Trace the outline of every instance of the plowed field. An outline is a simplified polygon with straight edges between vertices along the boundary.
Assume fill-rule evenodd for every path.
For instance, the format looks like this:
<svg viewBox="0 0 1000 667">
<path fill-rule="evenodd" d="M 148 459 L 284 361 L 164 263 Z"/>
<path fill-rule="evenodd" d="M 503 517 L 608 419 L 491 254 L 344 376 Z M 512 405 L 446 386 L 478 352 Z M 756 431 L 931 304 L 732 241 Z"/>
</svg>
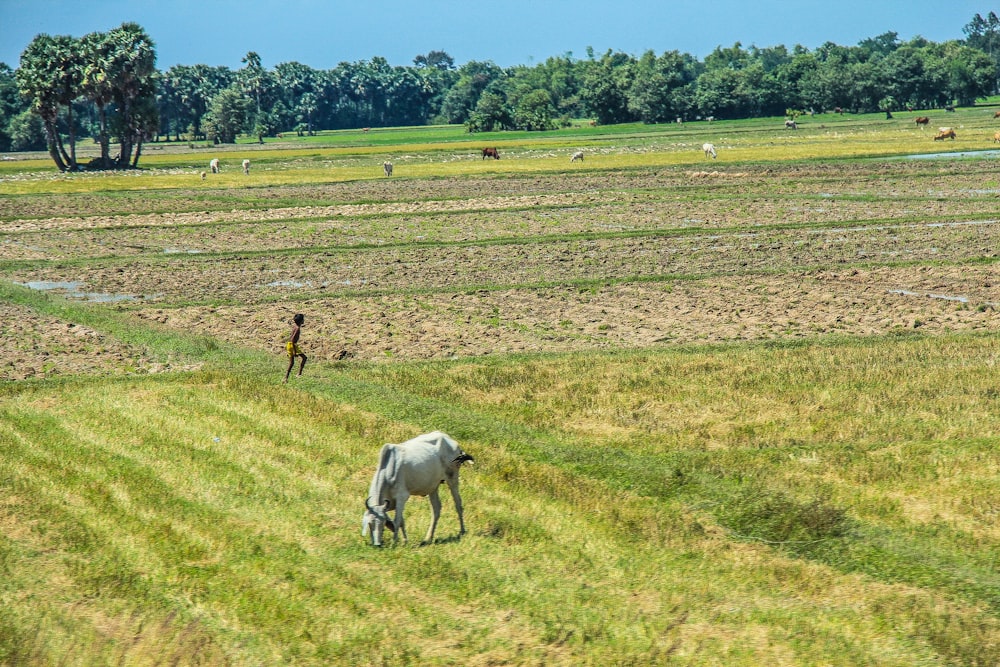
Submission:
<svg viewBox="0 0 1000 667">
<path fill-rule="evenodd" d="M 328 185 L 157 192 L 149 195 L 56 195 L 0 198 L 0 277 L 25 285 L 127 311 L 137 322 L 194 331 L 279 355 L 292 313 L 306 313 L 302 345 L 315 360 L 433 358 L 517 352 L 628 348 L 686 343 L 883 334 L 898 330 L 995 330 L 1000 324 L 1000 191 L 990 161 L 941 162 L 896 161 L 701 172 L 677 170 L 491 178 L 361 181 Z M 44 320 L 12 305 L 3 314 L 23 335 L 5 338 L 3 378 L 115 368 L 144 372 L 164 367 L 70 323 Z"/>
</svg>

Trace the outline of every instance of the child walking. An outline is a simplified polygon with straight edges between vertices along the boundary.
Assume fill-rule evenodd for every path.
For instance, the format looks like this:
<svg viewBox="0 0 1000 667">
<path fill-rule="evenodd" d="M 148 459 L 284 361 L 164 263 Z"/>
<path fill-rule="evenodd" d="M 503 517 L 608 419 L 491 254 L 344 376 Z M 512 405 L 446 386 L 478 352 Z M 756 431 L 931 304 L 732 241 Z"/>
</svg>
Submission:
<svg viewBox="0 0 1000 667">
<path fill-rule="evenodd" d="M 286 349 L 288 357 L 288 366 L 284 380 L 286 384 L 295 364 L 295 358 L 300 356 L 301 362 L 297 376 L 301 376 L 308 357 L 302 352 L 298 345 L 301 327 L 304 322 L 304 315 L 300 313 L 293 316 L 293 325 L 289 339 L 286 343 Z"/>
</svg>

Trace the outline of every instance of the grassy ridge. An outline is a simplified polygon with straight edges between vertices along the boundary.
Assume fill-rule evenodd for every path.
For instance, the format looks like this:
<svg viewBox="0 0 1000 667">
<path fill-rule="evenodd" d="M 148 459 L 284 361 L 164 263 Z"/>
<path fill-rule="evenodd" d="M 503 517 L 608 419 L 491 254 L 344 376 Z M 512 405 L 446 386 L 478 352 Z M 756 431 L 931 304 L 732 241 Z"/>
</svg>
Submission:
<svg viewBox="0 0 1000 667">
<path fill-rule="evenodd" d="M 304 378 L 282 387 L 283 359 L 209 335 L 206 323 L 176 330 L 135 316 L 146 304 L 86 304 L 40 293 L 0 280 L 0 309 L 99 331 L 149 359 L 200 370 L 159 374 L 69 374 L 0 383 L 0 664 L 603 665 L 992 665 L 1000 663 L 1000 504 L 1000 340 L 991 332 L 920 335 L 920 329 L 854 338 L 831 333 L 805 339 L 422 361 L 326 362 L 314 355 Z M 235 173 L 199 190 L 191 174 L 152 174 L 17 179 L 0 182 L 4 242 L 15 254 L 37 243 L 41 258 L 0 261 L 3 277 L 46 270 L 128 277 L 141 271 L 207 276 L 165 296 L 164 307 L 182 310 L 200 299 L 205 314 L 226 302 L 208 286 L 245 272 L 257 276 L 315 252 L 314 272 L 351 261 L 396 268 L 467 248 L 501 267 L 506 246 L 524 245 L 519 261 L 551 284 L 578 287 L 656 279 L 655 266 L 613 258 L 614 242 L 587 251 L 610 262 L 607 275 L 585 265 L 583 277 L 567 277 L 545 263 L 583 257 L 578 248 L 600 241 L 667 242 L 706 272 L 741 274 L 755 257 L 780 274 L 800 270 L 812 238 L 814 266 L 846 272 L 853 266 L 967 266 L 992 279 L 990 171 L 953 163 L 893 169 L 795 161 L 814 150 L 838 156 L 904 151 L 917 132 L 906 117 L 885 130 L 872 118 L 848 133 L 858 119 L 826 119 L 850 136 L 796 135 L 805 149 L 784 150 L 793 134 L 756 122 L 569 130 L 549 138 L 503 135 L 513 156 L 498 163 L 469 160 L 459 169 L 436 161 L 462 143 L 442 129 L 402 129 L 386 144 L 378 133 L 309 138 L 332 164 L 317 169 L 308 151 L 264 153 L 251 188 Z M 447 430 L 477 459 L 462 475 L 468 534 L 461 538 L 448 500 L 434 546 L 416 547 L 430 518 L 426 500 L 409 504 L 410 546 L 373 550 L 359 536 L 362 503 L 379 446 L 432 429 Z M 718 130 L 730 133 L 733 153 L 709 166 L 789 175 L 768 180 L 704 182 L 683 175 L 693 143 Z M 291 213 L 274 221 L 242 219 L 259 210 L 344 201 L 340 178 L 372 179 L 347 203 L 385 206 L 346 216 Z M 492 289 L 464 277 L 455 270 L 378 286 L 385 294 Z M 575 136 L 619 143 L 614 152 L 580 166 L 551 154 Z M 160 245 L 207 233 L 221 233 L 216 254 L 165 258 Z M 217 219 L 162 229 L 156 220 L 117 224 L 132 214 L 171 212 L 218 211 Z M 412 154 L 414 171 L 381 181 L 364 171 L 379 154 Z M 314 297 L 260 292 L 246 300 L 249 307 Z M 495 282 L 531 287 L 513 262 Z M 19 230 L 54 217 L 72 218 L 66 229 Z M 562 204 L 538 207 L 529 202 L 552 191 L 572 195 Z M 468 198 L 468 211 L 437 211 L 435 203 Z M 164 171 L 192 160 L 192 156 L 162 156 Z M 988 284 L 970 305 L 991 309 Z M 904 246 L 911 256 L 857 252 Z M 401 202 L 417 202 L 427 210 L 391 212 Z M 951 116 L 972 124 L 980 108 Z M 507 195 L 494 214 L 476 210 Z M 1 335 L 20 337 L 15 321 Z"/>
<path fill-rule="evenodd" d="M 299 390 L 277 389 L 271 377 L 211 371 L 181 377 L 8 386 L 2 402 L 0 485 L 4 489 L 0 646 L 10 661 L 147 659 L 161 650 L 183 661 L 222 662 L 457 663 L 470 654 L 497 661 L 596 664 L 677 655 L 683 664 L 754 664 L 766 656 L 782 664 L 933 664 L 939 656 L 965 664 L 990 664 L 998 659 L 997 535 L 988 519 L 995 514 L 997 388 L 979 364 L 995 365 L 1000 352 L 991 338 L 949 337 L 830 345 L 800 349 L 747 346 L 537 360 L 321 369 Z M 397 439 L 442 424 L 478 457 L 464 484 L 471 533 L 458 542 L 448 507 L 436 547 L 376 552 L 364 547 L 356 531 L 375 443 Z M 409 515 L 417 535 L 428 519 L 425 503 L 415 502 Z M 393 625 L 402 622 L 413 631 L 405 646 L 389 641 Z M 924 411 L 901 398 L 914 392 L 940 408 Z M 120 643 L 131 632 L 143 638 L 136 647 Z M 845 424 L 830 423 L 823 413 L 845 415 Z M 739 384 L 719 377 L 738 369 Z"/>
</svg>

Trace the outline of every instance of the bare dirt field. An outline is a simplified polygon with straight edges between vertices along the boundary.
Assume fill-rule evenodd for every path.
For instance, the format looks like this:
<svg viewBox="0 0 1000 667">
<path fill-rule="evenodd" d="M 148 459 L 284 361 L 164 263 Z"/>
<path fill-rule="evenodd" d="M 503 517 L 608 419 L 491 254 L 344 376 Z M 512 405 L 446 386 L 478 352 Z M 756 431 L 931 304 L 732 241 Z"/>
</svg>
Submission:
<svg viewBox="0 0 1000 667">
<path fill-rule="evenodd" d="M 191 369 L 189 365 L 180 366 L 157 362 L 149 358 L 144 351 L 134 348 L 89 327 L 57 318 L 41 316 L 27 307 L 0 303 L 0 317 L 8 326 L 8 331 L 0 339 L 0 380 L 15 380 L 81 373 L 91 374 L 150 373 Z"/>
<path fill-rule="evenodd" d="M 374 182 L 250 189 L 243 204 L 233 190 L 196 202 L 190 192 L 159 193 L 145 200 L 97 195 L 0 198 L 0 275 L 9 280 L 126 311 L 143 324 L 201 333 L 280 356 L 292 313 L 307 314 L 302 344 L 312 358 L 372 360 L 448 358 L 490 354 L 649 347 L 690 343 L 874 335 L 903 330 L 926 332 L 996 330 L 1000 322 L 1000 209 L 995 179 L 979 165 L 896 163 L 849 170 L 829 165 L 739 173 L 636 172 L 553 177 Z M 26 309 L 8 308 L 7 320 L 19 323 L 24 336 L 4 339 L 2 378 L 54 373 L 164 370 L 136 351 L 69 323 L 39 318 Z"/>
<path fill-rule="evenodd" d="M 917 330 L 928 332 L 1000 330 L 1000 304 L 993 303 L 1000 274 L 995 268 L 977 270 L 907 268 L 902 270 L 849 271 L 844 274 L 817 272 L 772 276 L 724 277 L 669 283 L 625 283 L 591 289 L 561 287 L 410 296 L 393 295 L 352 298 L 322 298 L 245 306 L 193 307 L 170 309 L 145 308 L 135 311 L 138 317 L 181 329 L 203 331 L 219 339 L 281 354 L 291 315 L 300 311 L 307 315 L 301 346 L 315 359 L 334 360 L 345 350 L 348 358 L 371 360 L 447 358 L 503 353 L 556 352 L 590 349 L 638 348 L 671 344 L 788 339 L 838 334 L 853 336 Z"/>
</svg>

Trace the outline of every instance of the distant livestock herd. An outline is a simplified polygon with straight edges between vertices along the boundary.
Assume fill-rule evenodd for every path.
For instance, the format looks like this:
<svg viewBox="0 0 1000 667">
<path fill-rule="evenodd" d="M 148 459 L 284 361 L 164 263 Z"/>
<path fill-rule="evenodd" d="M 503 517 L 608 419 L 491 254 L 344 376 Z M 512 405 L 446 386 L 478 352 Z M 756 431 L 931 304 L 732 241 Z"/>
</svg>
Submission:
<svg viewBox="0 0 1000 667">
<path fill-rule="evenodd" d="M 939 127 L 937 132 L 933 137 L 933 141 L 941 141 L 946 139 L 957 140 L 957 133 L 953 127 Z M 494 146 L 489 146 L 481 149 L 481 160 L 489 159 L 500 160 L 500 151 Z M 718 159 L 718 149 L 714 143 L 706 142 L 701 147 L 705 158 Z M 918 128 L 923 129 L 930 125 L 930 116 L 918 116 L 913 119 Z M 209 170 L 213 175 L 221 172 L 220 162 L 219 158 L 212 158 L 209 164 Z M 386 177 L 392 177 L 394 167 L 391 161 L 386 160 L 382 164 L 383 172 Z M 584 162 L 585 153 L 580 149 L 571 154 L 570 162 Z M 795 130 L 799 128 L 795 119 L 785 119 L 783 128 Z M 242 162 L 242 170 L 245 175 L 250 175 L 250 160 L 245 158 Z M 1000 143 L 1000 132 L 996 132 L 991 139 L 995 143 Z M 995 111 L 993 118 L 996 119 L 1000 118 L 1000 111 Z M 202 171 L 200 176 L 203 180 L 207 178 L 207 172 Z M 843 110 L 839 108 L 833 112 L 843 114 Z M 714 117 L 708 117 L 708 122 L 714 121 Z M 366 133 L 371 128 L 363 128 Z M 946 109 L 952 111 L 955 109 Z"/>
</svg>

